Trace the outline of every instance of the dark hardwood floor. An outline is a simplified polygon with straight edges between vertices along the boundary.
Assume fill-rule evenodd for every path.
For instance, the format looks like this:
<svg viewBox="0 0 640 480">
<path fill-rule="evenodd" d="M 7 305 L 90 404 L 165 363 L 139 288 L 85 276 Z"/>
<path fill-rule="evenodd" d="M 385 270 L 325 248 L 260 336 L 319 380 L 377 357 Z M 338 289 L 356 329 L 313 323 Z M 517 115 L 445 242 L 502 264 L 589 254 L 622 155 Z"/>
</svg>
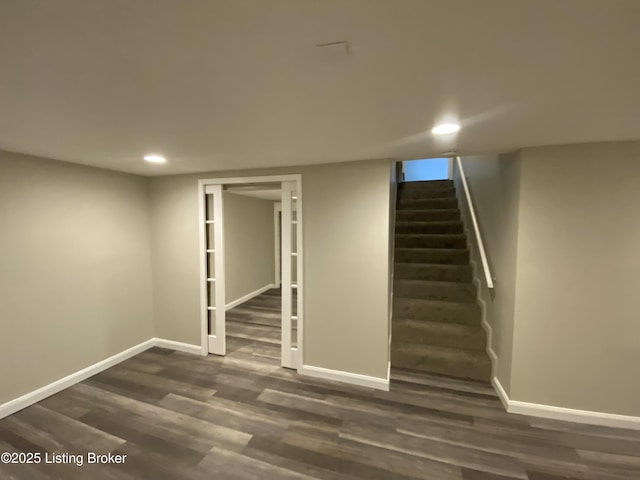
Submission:
<svg viewBox="0 0 640 480">
<path fill-rule="evenodd" d="M 226 312 L 226 318 L 227 322 L 226 327 L 228 339 L 233 338 L 240 338 L 252 340 L 280 346 L 281 304 L 280 289 L 272 289 Z"/>
<path fill-rule="evenodd" d="M 0 452 L 66 453 L 82 455 L 84 464 L 0 464 L 0 479 L 30 480 L 49 479 L 314 479 L 553 480 L 567 479 L 640 480 L 640 432 L 567 423 L 506 414 L 492 389 L 485 385 L 433 376 L 394 371 L 390 393 L 300 376 L 279 367 L 278 292 L 270 292 L 229 312 L 227 357 L 201 357 L 154 348 L 0 421 Z M 86 464 L 87 452 L 126 454 L 123 464 Z"/>
</svg>

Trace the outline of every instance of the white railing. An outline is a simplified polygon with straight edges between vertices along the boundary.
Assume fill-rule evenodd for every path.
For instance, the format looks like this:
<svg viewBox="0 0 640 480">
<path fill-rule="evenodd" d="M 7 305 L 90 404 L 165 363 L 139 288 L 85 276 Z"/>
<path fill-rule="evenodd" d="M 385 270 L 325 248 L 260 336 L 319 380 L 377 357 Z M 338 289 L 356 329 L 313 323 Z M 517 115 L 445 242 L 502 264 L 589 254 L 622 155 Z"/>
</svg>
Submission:
<svg viewBox="0 0 640 480">
<path fill-rule="evenodd" d="M 460 177 L 462 182 L 468 208 L 473 226 L 479 253 L 487 285 L 490 290 L 494 288 L 493 278 L 489 266 L 484 246 L 480 232 L 469 190 L 460 156 L 456 156 L 457 167 L 460 173 Z"/>
</svg>

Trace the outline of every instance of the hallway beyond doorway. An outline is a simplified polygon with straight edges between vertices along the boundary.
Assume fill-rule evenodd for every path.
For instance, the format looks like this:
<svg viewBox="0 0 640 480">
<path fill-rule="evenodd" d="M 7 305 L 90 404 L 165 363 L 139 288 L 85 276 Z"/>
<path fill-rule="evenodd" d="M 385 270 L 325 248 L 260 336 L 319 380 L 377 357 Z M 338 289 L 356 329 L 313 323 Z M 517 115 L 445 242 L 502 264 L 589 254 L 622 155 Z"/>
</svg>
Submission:
<svg viewBox="0 0 640 480">
<path fill-rule="evenodd" d="M 226 312 L 227 330 L 226 329 L 227 338 L 233 337 L 276 345 L 280 345 L 281 341 L 281 288 L 273 288 L 231 309 Z M 293 337 L 296 338 L 296 325 L 292 324 Z M 294 301 L 296 300 L 294 292 Z"/>
<path fill-rule="evenodd" d="M 226 312 L 227 327 L 226 332 L 228 337 L 235 337 L 277 345 L 281 344 L 281 296 L 279 288 L 269 290 L 231 309 Z"/>
</svg>

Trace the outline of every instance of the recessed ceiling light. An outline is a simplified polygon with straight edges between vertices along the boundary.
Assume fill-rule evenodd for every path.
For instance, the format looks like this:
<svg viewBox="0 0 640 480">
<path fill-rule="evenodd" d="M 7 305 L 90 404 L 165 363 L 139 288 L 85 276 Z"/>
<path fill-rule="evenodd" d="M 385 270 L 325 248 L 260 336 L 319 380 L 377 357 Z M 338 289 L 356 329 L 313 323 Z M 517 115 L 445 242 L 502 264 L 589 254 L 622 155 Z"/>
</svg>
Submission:
<svg viewBox="0 0 640 480">
<path fill-rule="evenodd" d="M 154 154 L 149 154 L 151 155 L 146 155 L 144 156 L 144 160 L 151 163 L 166 163 L 166 159 L 163 156 Z"/>
<path fill-rule="evenodd" d="M 436 126 L 432 128 L 431 133 L 437 135 L 441 135 L 454 133 L 460 131 L 460 125 L 455 123 L 445 123 Z"/>
</svg>

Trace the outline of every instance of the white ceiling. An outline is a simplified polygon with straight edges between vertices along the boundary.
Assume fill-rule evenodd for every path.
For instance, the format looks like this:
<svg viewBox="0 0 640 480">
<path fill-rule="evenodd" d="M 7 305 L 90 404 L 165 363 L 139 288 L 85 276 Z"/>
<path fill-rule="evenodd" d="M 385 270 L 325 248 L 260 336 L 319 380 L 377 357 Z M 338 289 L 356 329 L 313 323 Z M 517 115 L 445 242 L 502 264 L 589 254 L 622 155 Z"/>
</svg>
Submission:
<svg viewBox="0 0 640 480">
<path fill-rule="evenodd" d="M 0 149 L 10 150 L 148 175 L 155 175 L 279 165 L 294 165 L 377 158 L 416 158 L 434 156 L 455 146 L 461 154 L 508 151 L 522 146 L 640 138 L 640 0 L 187 0 L 0 0 Z M 455 143 L 436 143 L 427 130 L 444 117 L 458 118 L 464 126 Z M 345 39 L 351 44 L 349 57 L 323 52 L 313 45 Z M 147 165 L 141 160 L 144 153 L 162 153 L 169 159 L 166 165 Z"/>
</svg>

